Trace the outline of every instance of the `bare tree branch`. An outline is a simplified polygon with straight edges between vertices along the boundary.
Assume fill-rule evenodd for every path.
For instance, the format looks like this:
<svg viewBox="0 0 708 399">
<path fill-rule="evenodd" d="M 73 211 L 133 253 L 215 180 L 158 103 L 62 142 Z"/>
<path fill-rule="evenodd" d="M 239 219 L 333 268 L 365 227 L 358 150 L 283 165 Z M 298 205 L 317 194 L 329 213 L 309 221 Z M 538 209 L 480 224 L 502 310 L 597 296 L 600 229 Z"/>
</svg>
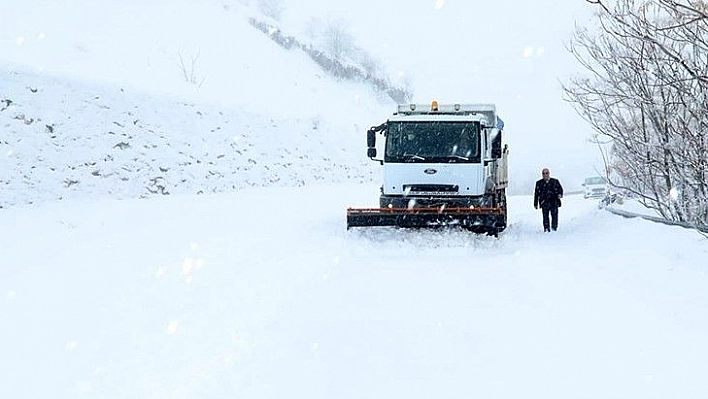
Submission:
<svg viewBox="0 0 708 399">
<path fill-rule="evenodd" d="M 611 7 L 602 0 L 585 0 L 589 4 L 598 8 L 594 30 L 578 26 L 572 41 L 567 47 L 590 77 L 573 79 L 564 87 L 566 98 L 601 137 L 609 138 L 608 152 L 601 150 L 611 184 L 635 195 L 648 207 L 673 220 L 708 225 L 708 47 L 708 7 L 702 2 L 663 0 L 636 2 L 632 0 L 617 0 Z"/>
</svg>

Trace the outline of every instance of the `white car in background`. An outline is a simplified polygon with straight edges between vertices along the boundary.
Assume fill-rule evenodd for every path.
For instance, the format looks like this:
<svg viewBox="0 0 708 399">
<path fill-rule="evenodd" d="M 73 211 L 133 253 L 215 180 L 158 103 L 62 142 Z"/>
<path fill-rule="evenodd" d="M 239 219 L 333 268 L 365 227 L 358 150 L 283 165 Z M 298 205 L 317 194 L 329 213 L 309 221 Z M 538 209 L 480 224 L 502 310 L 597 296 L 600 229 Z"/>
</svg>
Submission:
<svg viewBox="0 0 708 399">
<path fill-rule="evenodd" d="M 608 187 L 606 179 L 600 176 L 596 176 L 592 177 L 587 177 L 582 185 L 584 189 L 584 198 L 602 198 L 606 196 L 608 191 Z"/>
</svg>

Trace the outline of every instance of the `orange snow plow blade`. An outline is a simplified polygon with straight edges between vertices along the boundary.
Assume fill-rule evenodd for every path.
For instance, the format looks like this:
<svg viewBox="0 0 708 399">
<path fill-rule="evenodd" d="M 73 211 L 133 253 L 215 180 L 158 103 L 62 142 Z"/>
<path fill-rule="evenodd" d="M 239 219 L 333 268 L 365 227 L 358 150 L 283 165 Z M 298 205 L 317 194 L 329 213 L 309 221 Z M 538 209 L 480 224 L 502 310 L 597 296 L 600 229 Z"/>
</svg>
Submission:
<svg viewBox="0 0 708 399">
<path fill-rule="evenodd" d="M 347 228 L 356 227 L 389 226 L 414 227 L 459 226 L 490 233 L 498 233 L 506 227 L 506 209 L 500 208 L 347 208 Z"/>
</svg>

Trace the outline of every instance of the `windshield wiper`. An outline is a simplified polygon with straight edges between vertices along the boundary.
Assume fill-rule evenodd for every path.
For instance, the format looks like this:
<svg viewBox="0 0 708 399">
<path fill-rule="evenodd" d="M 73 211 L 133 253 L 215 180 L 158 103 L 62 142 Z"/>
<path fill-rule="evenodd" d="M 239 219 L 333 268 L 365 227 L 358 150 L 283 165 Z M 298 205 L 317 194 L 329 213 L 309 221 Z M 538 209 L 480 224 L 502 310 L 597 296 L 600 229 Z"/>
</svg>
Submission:
<svg viewBox="0 0 708 399">
<path fill-rule="evenodd" d="M 424 157 L 416 154 L 403 154 L 402 157 L 405 161 L 419 160 L 424 161 L 428 159 Z"/>
<path fill-rule="evenodd" d="M 459 160 L 469 161 L 470 159 L 471 158 L 462 156 L 456 155 L 449 155 L 445 157 L 447 158 L 451 158 Z"/>
</svg>

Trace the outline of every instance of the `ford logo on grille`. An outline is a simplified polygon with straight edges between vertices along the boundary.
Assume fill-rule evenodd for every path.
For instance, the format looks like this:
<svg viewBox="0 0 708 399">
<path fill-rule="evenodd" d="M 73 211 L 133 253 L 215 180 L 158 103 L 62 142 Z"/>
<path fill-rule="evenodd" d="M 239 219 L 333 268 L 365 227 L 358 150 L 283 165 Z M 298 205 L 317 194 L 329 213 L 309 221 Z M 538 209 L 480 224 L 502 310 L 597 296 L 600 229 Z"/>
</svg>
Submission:
<svg viewBox="0 0 708 399">
<path fill-rule="evenodd" d="M 424 170 L 424 173 L 428 174 L 432 174 L 430 175 L 437 173 L 437 170 L 435 169 L 429 168 Z"/>
</svg>

